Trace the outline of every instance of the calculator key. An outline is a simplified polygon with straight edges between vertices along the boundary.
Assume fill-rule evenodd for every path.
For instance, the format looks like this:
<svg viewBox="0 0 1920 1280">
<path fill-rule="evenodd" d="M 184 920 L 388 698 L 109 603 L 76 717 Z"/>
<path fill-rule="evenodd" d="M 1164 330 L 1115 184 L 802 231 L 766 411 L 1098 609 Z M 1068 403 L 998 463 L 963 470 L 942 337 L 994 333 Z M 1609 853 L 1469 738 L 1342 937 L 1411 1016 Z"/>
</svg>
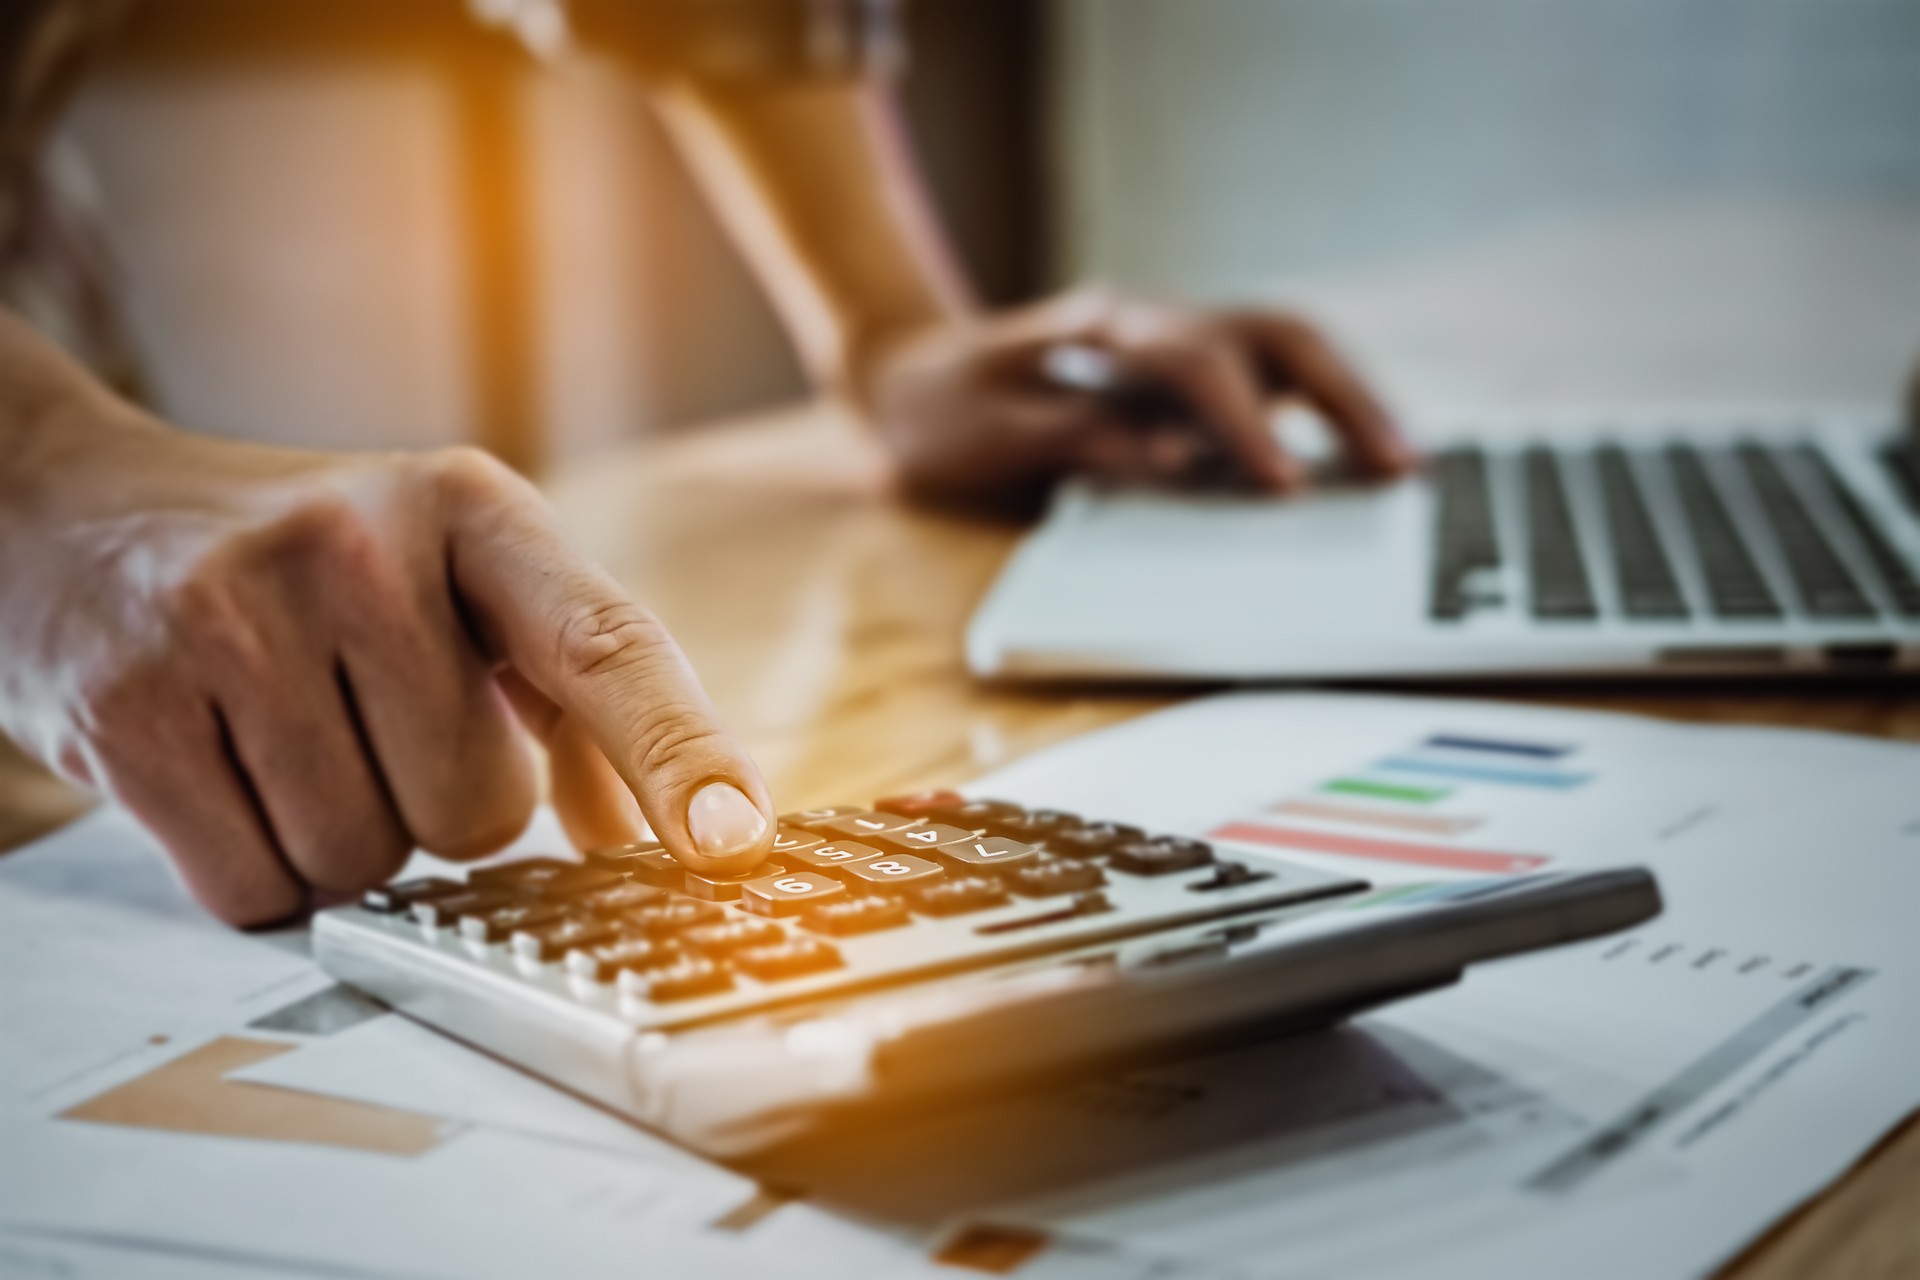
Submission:
<svg viewBox="0 0 1920 1280">
<path fill-rule="evenodd" d="M 567 906 L 597 914 L 617 915 L 665 900 L 666 891 L 630 880 L 619 881 L 566 899 Z"/>
<path fill-rule="evenodd" d="M 771 849 L 771 854 L 776 857 L 793 854 L 799 851 L 816 847 L 826 842 L 826 837 L 799 827 L 788 826 L 783 824 L 777 830 Z"/>
<path fill-rule="evenodd" d="M 1117 870 L 1135 875 L 1150 876 L 1174 873 L 1210 864 L 1214 856 L 1211 846 L 1201 841 L 1175 836 L 1158 836 L 1150 839 L 1121 845 L 1109 854 L 1108 865 Z"/>
<path fill-rule="evenodd" d="M 365 891 L 360 904 L 367 910 L 381 914 L 408 914 L 415 903 L 433 897 L 463 892 L 467 889 L 463 882 L 439 877 L 427 877 L 376 886 Z"/>
<path fill-rule="evenodd" d="M 1029 844 L 1037 844 L 1058 832 L 1075 829 L 1083 825 L 1079 816 L 1061 811 L 1041 809 L 1028 811 L 995 819 L 989 821 L 988 828 L 993 834 Z"/>
<path fill-rule="evenodd" d="M 710 956 L 722 957 L 741 948 L 771 945 L 786 940 L 785 930 L 770 920 L 735 917 L 730 919 L 689 929 L 679 935 L 678 940 L 686 949 Z"/>
<path fill-rule="evenodd" d="M 977 798 L 930 815 L 940 821 L 971 830 L 987 829 L 992 822 L 1024 813 L 1022 807 L 1003 801 Z"/>
<path fill-rule="evenodd" d="M 723 964 L 704 957 L 686 956 L 664 965 L 646 969 L 628 969 L 620 972 L 617 979 L 619 987 L 624 993 L 656 1002 L 667 1002 L 723 992 L 733 987 L 733 977 Z"/>
<path fill-rule="evenodd" d="M 783 916 L 795 914 L 824 902 L 847 896 L 847 887 L 838 880 L 816 871 L 797 871 L 789 873 L 764 876 L 745 885 L 741 891 L 741 905 L 746 910 L 762 916 Z"/>
<path fill-rule="evenodd" d="M 883 856 L 881 850 L 875 847 L 848 841 L 838 841 L 799 851 L 790 857 L 789 862 L 795 869 L 828 872 L 839 865 Z"/>
<path fill-rule="evenodd" d="M 899 899 L 881 896 L 869 896 L 824 902 L 802 915 L 801 923 L 810 930 L 841 936 L 872 932 L 904 926 L 911 922 L 907 908 Z"/>
<path fill-rule="evenodd" d="M 590 864 L 613 871 L 642 884 L 666 890 L 677 891 L 682 888 L 684 868 L 656 841 L 592 850 L 586 856 Z"/>
<path fill-rule="evenodd" d="M 1002 882 L 1015 893 L 1032 897 L 1084 892 L 1098 888 L 1106 883 L 1106 878 L 1098 866 L 1088 861 L 1053 857 L 1040 857 L 1008 872 Z"/>
<path fill-rule="evenodd" d="M 468 874 L 469 884 L 545 896 L 589 890 L 614 883 L 620 878 L 616 872 L 557 858 L 531 858 L 523 860 L 476 868 Z"/>
<path fill-rule="evenodd" d="M 881 835 L 914 825 L 918 820 L 895 815 L 870 811 L 862 811 L 819 824 L 816 830 L 831 838 L 868 842 Z"/>
<path fill-rule="evenodd" d="M 966 803 L 965 797 L 951 790 L 930 790 L 876 801 L 872 807 L 877 811 L 909 818 L 934 818 L 941 812 L 954 806 Z"/>
<path fill-rule="evenodd" d="M 492 943 L 504 941 L 516 931 L 559 918 L 566 909 L 555 903 L 538 900 L 519 900 L 489 909 L 465 914 L 459 918 L 458 925 L 461 936 L 473 942 Z"/>
<path fill-rule="evenodd" d="M 779 824 L 815 831 L 823 824 L 856 814 L 869 812 L 857 805 L 840 805 L 813 808 L 780 815 Z"/>
<path fill-rule="evenodd" d="M 566 955 L 564 963 L 569 972 L 583 978 L 598 982 L 611 982 L 620 971 L 631 969 L 661 968 L 682 958 L 677 943 L 667 939 L 637 938 L 617 938 L 597 945 L 572 949 Z"/>
<path fill-rule="evenodd" d="M 426 897 L 413 902 L 410 914 L 423 926 L 430 929 L 453 926 L 457 919 L 465 915 L 505 906 L 518 901 L 513 895 L 498 889 L 469 887 L 457 893 Z"/>
<path fill-rule="evenodd" d="M 945 871 L 939 864 L 913 855 L 902 854 L 850 863 L 836 869 L 836 873 L 852 887 L 870 892 L 897 893 L 920 887 L 945 878 Z"/>
<path fill-rule="evenodd" d="M 673 898 L 626 913 L 623 919 L 649 937 L 662 937 L 679 933 L 685 929 L 727 919 L 726 909 L 717 903 L 686 898 Z"/>
<path fill-rule="evenodd" d="M 743 885 L 758 879 L 782 873 L 787 869 L 783 864 L 768 860 L 740 875 L 710 875 L 689 870 L 685 872 L 684 892 L 691 897 L 713 901 L 729 901 L 739 898 Z"/>
<path fill-rule="evenodd" d="M 510 945 L 515 953 L 526 958 L 543 962 L 557 959 L 571 950 L 610 941 L 618 936 L 618 926 L 602 917 L 576 913 L 564 915 L 552 920 L 515 930 L 510 937 Z"/>
<path fill-rule="evenodd" d="M 974 840 L 973 831 L 943 823 L 908 827 L 876 836 L 871 843 L 886 852 L 912 854 L 921 853 L 941 845 Z"/>
<path fill-rule="evenodd" d="M 738 952 L 733 959 L 736 968 L 762 981 L 775 981 L 824 971 L 840 967 L 843 962 L 839 951 L 830 944 L 815 938 L 797 938 L 778 944 L 751 948 Z"/>
<path fill-rule="evenodd" d="M 1003 905 L 1010 901 L 1007 891 L 997 879 L 981 876 L 966 876 L 937 882 L 915 892 L 911 898 L 915 911 L 934 916 L 947 916 L 986 909 Z"/>
<path fill-rule="evenodd" d="M 1123 824 L 1101 821 L 1057 830 L 1047 835 L 1044 841 L 1045 849 L 1060 856 L 1087 859 L 1102 857 L 1121 844 L 1144 840 L 1147 835 L 1139 828 Z"/>
<path fill-rule="evenodd" d="M 1032 846 L 997 836 L 980 836 L 965 841 L 942 845 L 928 851 L 928 856 L 939 860 L 958 874 L 997 874 L 1038 857 L 1039 851 Z"/>
</svg>

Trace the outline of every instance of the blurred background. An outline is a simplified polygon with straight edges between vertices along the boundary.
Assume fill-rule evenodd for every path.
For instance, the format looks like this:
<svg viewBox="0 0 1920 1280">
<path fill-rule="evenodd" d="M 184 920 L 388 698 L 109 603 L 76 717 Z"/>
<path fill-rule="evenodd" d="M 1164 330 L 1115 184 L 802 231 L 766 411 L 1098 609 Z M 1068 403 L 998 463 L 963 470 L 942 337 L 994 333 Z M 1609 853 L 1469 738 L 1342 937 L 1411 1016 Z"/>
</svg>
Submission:
<svg viewBox="0 0 1920 1280">
<path fill-rule="evenodd" d="M 1173 296 L 1300 298 L 1364 338 L 1362 355 L 1407 391 L 1487 391 L 1461 372 L 1505 321 L 1520 343 L 1548 328 L 1560 352 L 1632 342 L 1634 307 L 1699 312 L 1715 342 L 1633 353 L 1681 363 L 1706 386 L 1728 341 L 1828 347 L 1813 378 L 1753 392 L 1853 396 L 1894 384 L 1920 345 L 1920 0 L 912 0 L 907 109 L 938 201 L 985 297 L 1009 303 L 1088 277 Z M 611 444 L 802 395 L 797 363 L 755 286 L 683 175 L 628 70 L 587 58 L 544 67 L 470 20 L 463 0 L 330 0 L 324 4 L 167 0 L 144 8 L 70 120 L 62 143 L 92 169 L 154 398 L 178 422 L 219 434 L 342 447 L 480 441 L 533 470 Z M 1527 377 L 1564 396 L 1569 370 L 1508 346 L 1502 393 Z M 1752 282 L 1753 296 L 1694 297 L 1686 273 L 1718 254 L 1711 278 Z M 1594 395 L 1609 388 L 1606 360 L 1580 365 Z"/>
</svg>

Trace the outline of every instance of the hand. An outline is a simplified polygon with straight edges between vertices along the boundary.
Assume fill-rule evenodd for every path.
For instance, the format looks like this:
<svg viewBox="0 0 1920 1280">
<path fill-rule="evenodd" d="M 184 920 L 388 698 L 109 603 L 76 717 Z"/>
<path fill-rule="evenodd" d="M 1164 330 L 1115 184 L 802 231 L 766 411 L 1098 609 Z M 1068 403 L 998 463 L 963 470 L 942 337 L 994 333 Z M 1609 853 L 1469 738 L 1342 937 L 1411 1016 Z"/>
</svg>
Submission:
<svg viewBox="0 0 1920 1280">
<path fill-rule="evenodd" d="M 1028 502 L 1065 474 L 1080 473 L 1127 483 L 1188 485 L 1215 480 L 1224 472 L 1262 492 L 1289 493 L 1305 485 L 1305 471 L 1282 448 L 1269 426 L 1272 399 L 1296 397 L 1320 412 L 1364 471 L 1383 478 L 1401 475 L 1417 463 L 1391 419 L 1346 360 L 1314 328 L 1291 316 L 1261 311 L 1187 312 L 1085 291 L 985 320 L 938 323 L 878 349 L 855 381 L 897 458 L 908 487 L 926 496 L 974 502 Z M 1117 384 L 1120 394 L 1075 388 L 1072 364 L 1091 363 L 1096 380 Z"/>
<path fill-rule="evenodd" d="M 721 729 L 693 674 L 662 625 L 565 544 L 535 490 L 486 455 L 464 449 L 421 455 L 324 455 L 197 440 L 97 400 L 44 429 L 0 477 L 0 727 L 69 779 L 101 788 L 133 813 L 161 840 L 191 890 L 215 915 L 240 926 L 273 922 L 301 910 L 312 893 L 352 893 L 392 875 L 415 846 L 456 859 L 485 855 L 518 835 L 536 802 L 536 778 L 514 713 L 548 743 L 561 815 L 583 844 L 633 840 L 640 812 L 675 856 L 695 867 L 741 872 L 760 861 L 770 844 L 774 812 L 756 767 Z"/>
</svg>

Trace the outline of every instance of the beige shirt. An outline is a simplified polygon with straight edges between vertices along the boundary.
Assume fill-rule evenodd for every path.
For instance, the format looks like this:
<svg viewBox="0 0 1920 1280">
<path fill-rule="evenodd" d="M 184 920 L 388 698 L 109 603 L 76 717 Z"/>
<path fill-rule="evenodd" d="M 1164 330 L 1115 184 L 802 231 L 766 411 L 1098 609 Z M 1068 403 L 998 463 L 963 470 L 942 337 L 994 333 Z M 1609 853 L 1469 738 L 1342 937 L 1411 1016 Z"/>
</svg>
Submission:
<svg viewBox="0 0 1920 1280">
<path fill-rule="evenodd" d="M 59 114 L 135 3 L 162 3 L 166 0 L 0 0 L 0 302 L 117 383 L 132 390 L 138 367 L 116 317 L 111 256 L 92 228 L 86 188 L 48 148 Z M 610 51 L 652 77 L 686 76 L 721 82 L 762 83 L 779 79 L 853 76 L 896 65 L 900 57 L 898 0 L 468 0 L 476 18 L 514 34 L 540 57 L 558 57 L 579 46 Z"/>
</svg>

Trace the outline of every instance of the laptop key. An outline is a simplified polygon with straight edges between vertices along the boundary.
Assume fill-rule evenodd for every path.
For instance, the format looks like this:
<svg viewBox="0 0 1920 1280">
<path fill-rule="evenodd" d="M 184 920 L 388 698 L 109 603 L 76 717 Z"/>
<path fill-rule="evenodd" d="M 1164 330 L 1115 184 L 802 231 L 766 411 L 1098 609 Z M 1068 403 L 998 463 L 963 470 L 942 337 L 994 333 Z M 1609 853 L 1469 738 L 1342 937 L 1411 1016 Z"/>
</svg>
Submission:
<svg viewBox="0 0 1920 1280">
<path fill-rule="evenodd" d="M 1441 452 L 1432 459 L 1430 473 L 1436 504 L 1430 614 L 1437 620 L 1454 621 L 1465 617 L 1479 600 L 1471 589 L 1473 580 L 1500 566 L 1501 557 L 1493 514 L 1485 455 L 1475 448 L 1458 448 Z"/>
<path fill-rule="evenodd" d="M 1545 620 L 1595 620 L 1599 615 L 1558 461 L 1551 450 L 1539 445 L 1528 449 L 1523 457 L 1528 535 L 1528 560 L 1533 617 Z"/>
<path fill-rule="evenodd" d="M 1595 452 L 1595 466 L 1606 515 L 1622 612 L 1630 619 L 1656 621 L 1685 620 L 1689 611 L 1672 564 L 1624 449 L 1608 444 Z"/>
<path fill-rule="evenodd" d="M 1894 603 L 1896 611 L 1907 618 L 1920 618 L 1920 577 L 1894 545 L 1876 517 L 1866 508 L 1852 488 L 1837 472 L 1825 454 L 1813 445 L 1803 445 L 1796 452 L 1801 463 L 1845 516 L 1851 529 L 1864 547 Z"/>
<path fill-rule="evenodd" d="M 1666 450 L 1666 460 L 1692 536 L 1699 564 L 1706 580 L 1709 605 L 1714 616 L 1726 619 L 1767 620 L 1781 618 L 1784 610 L 1766 582 L 1745 539 L 1731 517 L 1698 452 L 1691 446 L 1677 443 Z"/>
<path fill-rule="evenodd" d="M 1739 446 L 1739 456 L 1787 564 L 1803 609 L 1814 618 L 1837 620 L 1862 620 L 1874 618 L 1876 611 L 1768 449 L 1754 442 Z"/>
</svg>

